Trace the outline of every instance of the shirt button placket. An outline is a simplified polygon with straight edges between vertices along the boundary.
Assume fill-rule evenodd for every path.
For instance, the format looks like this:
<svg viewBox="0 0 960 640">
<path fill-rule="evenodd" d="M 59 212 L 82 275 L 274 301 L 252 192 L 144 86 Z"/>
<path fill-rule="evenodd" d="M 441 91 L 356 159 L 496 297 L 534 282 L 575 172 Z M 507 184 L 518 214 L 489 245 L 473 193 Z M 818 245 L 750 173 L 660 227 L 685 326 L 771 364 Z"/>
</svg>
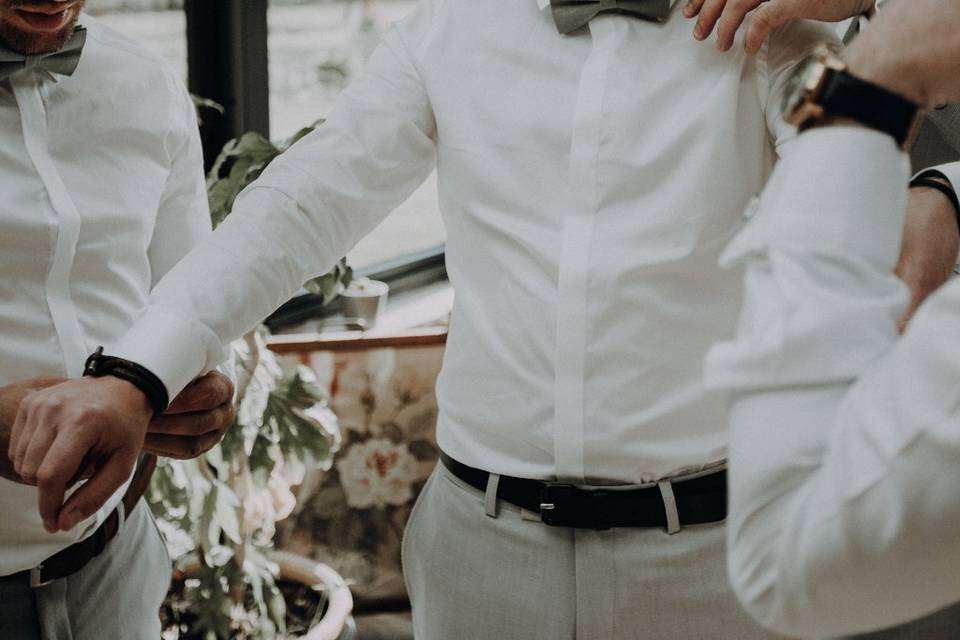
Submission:
<svg viewBox="0 0 960 640">
<path fill-rule="evenodd" d="M 595 216 L 601 197 L 598 165 L 602 132 L 602 117 L 607 71 L 610 57 L 604 46 L 607 39 L 604 18 L 598 17 L 588 26 L 593 47 L 581 71 L 572 136 L 569 171 L 570 207 L 563 222 L 562 245 L 559 263 L 556 357 L 555 372 L 555 422 L 554 445 L 557 477 L 564 481 L 583 483 L 586 475 L 584 461 L 585 421 L 584 396 L 587 338 L 588 287 Z"/>
</svg>

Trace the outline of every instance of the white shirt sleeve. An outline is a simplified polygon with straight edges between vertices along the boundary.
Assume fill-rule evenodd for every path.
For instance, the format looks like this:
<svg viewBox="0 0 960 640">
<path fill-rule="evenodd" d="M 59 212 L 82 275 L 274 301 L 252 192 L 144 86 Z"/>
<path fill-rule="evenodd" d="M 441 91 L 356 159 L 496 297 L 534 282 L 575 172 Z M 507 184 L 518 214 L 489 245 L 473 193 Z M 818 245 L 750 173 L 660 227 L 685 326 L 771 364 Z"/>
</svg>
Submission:
<svg viewBox="0 0 960 640">
<path fill-rule="evenodd" d="M 917 174 L 919 176 L 933 172 L 941 174 L 948 180 L 955 191 L 960 192 L 960 162 L 954 162 L 929 168 L 922 171 Z"/>
<path fill-rule="evenodd" d="M 960 190 L 960 162 L 949 163 L 935 168 L 947 177 L 953 186 L 955 191 Z"/>
<path fill-rule="evenodd" d="M 896 333 L 896 320 L 907 299 L 905 288 L 893 276 L 905 209 L 908 162 L 889 137 L 868 130 L 832 128 L 804 133 L 777 169 L 753 220 L 727 251 L 723 262 L 746 264 L 746 302 L 736 340 L 714 347 L 707 359 L 708 385 L 732 391 L 730 461 L 729 570 L 741 602 L 758 621 L 783 634 L 806 637 L 845 635 L 890 626 L 944 607 L 960 595 L 960 559 L 955 538 L 960 516 L 960 384 L 960 284 L 950 285 L 920 308 L 903 340 Z"/>
<path fill-rule="evenodd" d="M 163 380 L 172 398 L 196 375 L 217 365 L 225 356 L 223 346 L 258 324 L 310 278 L 326 272 L 425 180 L 435 165 L 435 119 L 416 63 L 417 47 L 431 28 L 435 3 L 423 2 L 405 19 L 388 32 L 363 73 L 342 94 L 327 121 L 273 162 L 259 179 L 238 197 L 231 217 L 169 273 L 154 290 L 149 306 L 138 318 L 129 332 L 111 349 L 114 354 L 142 364 Z"/>
<path fill-rule="evenodd" d="M 169 130 L 165 139 L 165 150 L 170 159 L 171 167 L 161 198 L 148 252 L 151 270 L 151 288 L 156 285 L 167 272 L 211 232 L 211 220 L 205 184 L 203 156 L 198 124 L 194 107 L 185 87 L 178 83 L 171 90 L 177 96 Z"/>
</svg>

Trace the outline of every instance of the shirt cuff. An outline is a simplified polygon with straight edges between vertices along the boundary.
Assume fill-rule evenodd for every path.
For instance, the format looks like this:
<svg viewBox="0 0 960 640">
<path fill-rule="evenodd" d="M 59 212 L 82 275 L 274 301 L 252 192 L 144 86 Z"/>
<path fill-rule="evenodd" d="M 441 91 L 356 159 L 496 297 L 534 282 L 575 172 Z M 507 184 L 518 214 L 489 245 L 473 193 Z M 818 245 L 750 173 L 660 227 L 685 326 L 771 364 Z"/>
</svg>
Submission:
<svg viewBox="0 0 960 640">
<path fill-rule="evenodd" d="M 915 175 L 913 179 L 925 177 L 940 177 L 950 183 L 955 192 L 960 190 L 960 162 L 956 162 L 932 167 L 923 171 Z"/>
<path fill-rule="evenodd" d="M 176 315 L 155 307 L 148 307 L 123 337 L 105 350 L 108 354 L 135 362 L 149 370 L 164 383 L 171 401 L 194 379 L 225 359 L 225 354 L 216 337 L 208 328 L 188 322 Z"/>
<path fill-rule="evenodd" d="M 899 254 L 909 172 L 909 159 L 888 135 L 868 129 L 852 127 L 827 127 L 806 132 L 800 135 L 777 166 L 748 225 L 727 249 L 721 259 L 721 266 L 731 266 L 752 254 L 763 253 L 771 247 L 793 250 L 859 256 L 873 262 L 894 265 Z"/>
</svg>

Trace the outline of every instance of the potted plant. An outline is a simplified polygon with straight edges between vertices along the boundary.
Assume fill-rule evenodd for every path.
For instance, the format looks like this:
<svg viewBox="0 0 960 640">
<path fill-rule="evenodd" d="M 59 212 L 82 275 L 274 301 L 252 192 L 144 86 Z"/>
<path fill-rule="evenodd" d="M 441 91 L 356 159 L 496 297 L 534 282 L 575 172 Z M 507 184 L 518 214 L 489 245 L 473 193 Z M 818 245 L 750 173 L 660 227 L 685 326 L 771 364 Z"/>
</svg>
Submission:
<svg viewBox="0 0 960 640">
<path fill-rule="evenodd" d="M 147 496 L 176 564 L 173 583 L 161 613 L 164 620 L 164 638 L 219 640 L 305 637 L 310 640 L 334 640 L 352 637 L 351 594 L 342 578 L 329 568 L 298 556 L 273 550 L 274 524 L 289 515 L 296 503 L 291 488 L 301 483 L 308 465 L 328 467 L 340 440 L 337 421 L 308 367 L 287 370 L 265 347 L 263 328 L 252 331 L 231 346 L 237 373 L 236 422 L 218 446 L 196 460 L 160 462 Z M 251 132 L 225 145 L 207 180 L 214 226 L 228 217 L 237 194 L 258 176 L 273 159 L 310 130 L 311 126 L 279 146 Z M 330 273 L 307 284 L 328 303 L 349 283 L 351 271 L 343 260 Z"/>
</svg>

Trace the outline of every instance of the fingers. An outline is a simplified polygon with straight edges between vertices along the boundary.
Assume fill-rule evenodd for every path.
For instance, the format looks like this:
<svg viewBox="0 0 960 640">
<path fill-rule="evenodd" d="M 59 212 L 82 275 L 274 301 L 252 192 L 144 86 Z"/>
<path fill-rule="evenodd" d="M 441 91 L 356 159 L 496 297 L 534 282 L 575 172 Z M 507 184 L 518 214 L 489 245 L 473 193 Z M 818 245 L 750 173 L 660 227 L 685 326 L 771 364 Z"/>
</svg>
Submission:
<svg viewBox="0 0 960 640">
<path fill-rule="evenodd" d="M 218 372 L 213 371 L 196 380 L 178 395 L 167 409 L 166 414 L 186 413 L 210 410 L 232 400 L 233 392 L 233 383 L 228 377 Z"/>
<path fill-rule="evenodd" d="M 78 523 L 90 517 L 105 504 L 110 497 L 124 484 L 133 472 L 136 461 L 136 452 L 117 450 L 94 474 L 89 480 L 73 493 L 59 511 L 55 524 L 60 530 L 67 531 L 71 529 Z M 43 505 L 40 512 L 43 513 Z"/>
<path fill-rule="evenodd" d="M 165 414 L 151 421 L 148 427 L 148 434 L 160 434 L 180 436 L 198 436 L 213 432 L 223 432 L 232 424 L 235 414 L 232 402 L 227 402 L 211 410 L 188 413 Z"/>
<path fill-rule="evenodd" d="M 66 490 L 79 469 L 90 446 L 85 437 L 78 432 L 61 432 L 53 441 L 37 472 L 38 501 L 39 511 L 46 530 L 52 533 L 59 530 L 58 519 Z"/>
<path fill-rule="evenodd" d="M 694 35 L 695 39 L 702 41 L 710 35 L 728 0 L 705 0 L 697 13 L 698 18 L 694 27 Z"/>
<path fill-rule="evenodd" d="M 234 423 L 235 411 L 231 401 L 211 411 L 186 414 L 164 415 L 151 422 L 143 447 L 144 451 L 161 456 L 178 459 L 192 459 L 208 451 L 219 443 L 224 433 Z"/>
<path fill-rule="evenodd" d="M 17 474 L 22 476 L 22 464 L 29 446 L 38 430 L 46 430 L 46 425 L 50 423 L 46 414 L 46 408 L 35 394 L 31 394 L 21 402 L 14 425 L 11 436 L 9 457 Z M 31 478 L 29 482 L 34 482 Z"/>
<path fill-rule="evenodd" d="M 24 481 L 30 484 L 37 483 L 37 472 L 56 435 L 56 431 L 45 424 L 44 426 L 35 430 L 22 458 L 17 461 L 15 469 Z"/>
<path fill-rule="evenodd" d="M 684 9 L 684 15 L 688 18 L 698 17 L 694 29 L 694 37 L 701 41 L 707 39 L 716 27 L 717 33 L 717 46 L 720 51 L 728 51 L 733 45 L 737 32 L 743 25 L 748 14 L 752 12 L 745 38 L 745 49 L 748 54 L 756 54 L 772 30 L 785 23 L 791 17 L 789 4 L 773 0 L 690 0 Z"/>
<path fill-rule="evenodd" d="M 779 2 L 767 2 L 758 8 L 751 17 L 745 38 L 745 51 L 752 56 L 758 52 L 772 31 L 785 23 L 793 17 L 792 12 L 788 7 L 792 6 Z"/>
<path fill-rule="evenodd" d="M 684 8 L 683 13 L 686 18 L 691 18 L 697 15 L 700 11 L 703 5 L 705 0 L 689 0 Z"/>
<path fill-rule="evenodd" d="M 8 458 L 16 471 L 16 455 L 20 439 L 22 436 L 26 419 L 26 410 L 25 401 L 21 401 L 11 431 L 7 454 Z"/>
<path fill-rule="evenodd" d="M 740 28 L 749 12 L 757 8 L 765 0 L 729 0 L 723 10 L 717 24 L 717 46 L 720 51 L 728 51 L 733 45 L 736 34 Z"/>
<path fill-rule="evenodd" d="M 152 433 L 147 435 L 143 447 L 143 451 L 159 456 L 181 460 L 186 460 L 196 458 L 210 450 L 221 441 L 222 432 L 212 432 L 204 435 L 194 437 Z"/>
</svg>

